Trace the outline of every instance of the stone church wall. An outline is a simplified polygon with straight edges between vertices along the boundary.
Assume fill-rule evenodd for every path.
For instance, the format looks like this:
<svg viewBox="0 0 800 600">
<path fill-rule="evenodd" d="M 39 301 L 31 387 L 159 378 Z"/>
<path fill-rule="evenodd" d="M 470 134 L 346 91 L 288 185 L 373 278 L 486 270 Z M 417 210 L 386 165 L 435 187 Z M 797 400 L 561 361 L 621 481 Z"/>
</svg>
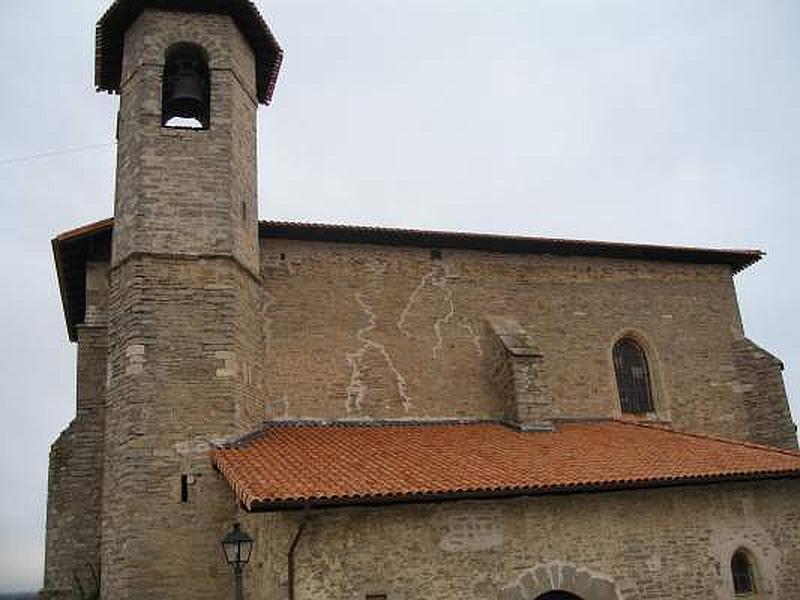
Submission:
<svg viewBox="0 0 800 600">
<path fill-rule="evenodd" d="M 585 600 L 672 600 L 679 598 L 731 600 L 733 595 L 729 561 L 736 550 L 745 547 L 756 560 L 757 599 L 800 599 L 800 529 L 799 480 L 749 483 L 733 483 L 666 489 L 535 497 L 497 501 L 470 501 L 371 508 L 340 508 L 301 513 L 254 514 L 246 517 L 246 528 L 258 535 L 252 562 L 246 574 L 250 599 L 287 599 L 287 552 L 300 521 L 307 520 L 295 551 L 295 599 L 362 600 L 370 595 L 386 596 L 387 600 L 443 599 L 480 600 L 534 600 L 539 594 L 556 589 L 571 591 Z"/>
<path fill-rule="evenodd" d="M 739 379 L 739 385 L 734 387 L 734 391 L 739 394 L 746 411 L 750 428 L 750 440 L 754 442 L 777 447 L 796 448 L 796 429 L 793 425 L 786 398 L 782 375 L 783 365 L 781 361 L 745 337 L 734 342 L 735 365 Z"/>
<path fill-rule="evenodd" d="M 52 593 L 46 598 L 73 597 L 72 592 L 82 588 L 87 591 L 96 588 L 99 575 L 100 553 L 100 526 L 104 436 L 106 328 L 83 326 L 78 327 L 78 374 L 77 413 L 75 418 L 51 447 L 48 480 L 47 534 L 45 589 Z"/>
<path fill-rule="evenodd" d="M 86 322 L 78 327 L 77 359 L 76 414 L 74 419 L 51 447 L 49 463 L 45 578 L 43 598 L 73 598 L 80 590 L 87 594 L 97 587 L 100 575 L 100 530 L 105 424 L 108 285 L 107 275 L 108 265 L 104 263 L 91 263 L 87 265 L 86 284 Z"/>
<path fill-rule="evenodd" d="M 488 317 L 513 318 L 529 335 L 541 358 L 541 373 L 554 404 L 554 418 L 620 417 L 611 354 L 614 342 L 626 333 L 637 337 L 649 358 L 656 411 L 651 417 L 672 423 L 676 428 L 796 447 L 781 379 L 764 360 L 756 369 L 742 357 L 744 338 L 732 277 L 727 266 L 535 255 L 510 255 L 445 249 L 439 261 L 425 249 L 261 239 L 265 348 L 263 357 L 268 418 L 363 418 L 504 417 L 504 400 L 492 380 L 494 351 L 487 326 Z M 765 419 L 755 432 L 755 420 Z"/>
</svg>

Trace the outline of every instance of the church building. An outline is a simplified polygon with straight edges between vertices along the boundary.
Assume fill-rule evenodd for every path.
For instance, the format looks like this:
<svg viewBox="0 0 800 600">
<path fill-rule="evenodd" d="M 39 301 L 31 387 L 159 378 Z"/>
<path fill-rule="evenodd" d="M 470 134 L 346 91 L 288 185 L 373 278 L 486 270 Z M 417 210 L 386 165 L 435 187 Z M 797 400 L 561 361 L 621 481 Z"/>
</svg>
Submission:
<svg viewBox="0 0 800 600">
<path fill-rule="evenodd" d="M 52 241 L 68 336 L 77 347 L 77 415 L 51 448 L 43 599 L 98 598 L 105 600 L 432 600 L 645 600 L 704 599 L 797 600 L 800 596 L 800 452 L 782 381 L 782 363 L 744 335 L 733 277 L 762 258 L 761 252 L 266 221 L 258 221 L 256 153 L 257 108 L 272 101 L 283 50 L 250 0 L 115 0 L 97 24 L 96 89 L 119 95 L 118 152 L 113 218 L 64 232 Z M 230 568 L 221 541 L 242 541 L 241 563 Z"/>
</svg>

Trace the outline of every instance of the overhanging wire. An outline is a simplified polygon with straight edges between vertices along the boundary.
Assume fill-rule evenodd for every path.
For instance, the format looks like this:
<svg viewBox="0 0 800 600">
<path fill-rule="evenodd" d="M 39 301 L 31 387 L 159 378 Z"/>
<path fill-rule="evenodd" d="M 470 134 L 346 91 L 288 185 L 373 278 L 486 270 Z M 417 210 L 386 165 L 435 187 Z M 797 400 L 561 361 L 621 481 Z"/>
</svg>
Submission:
<svg viewBox="0 0 800 600">
<path fill-rule="evenodd" d="M 113 146 L 116 142 L 106 142 L 108 143 L 90 145 L 68 149 L 49 151 L 41 153 L 5 159 L 0 160 L 0 166 L 36 160 L 50 157 L 66 155 L 84 152 L 96 149 L 104 148 Z"/>
</svg>

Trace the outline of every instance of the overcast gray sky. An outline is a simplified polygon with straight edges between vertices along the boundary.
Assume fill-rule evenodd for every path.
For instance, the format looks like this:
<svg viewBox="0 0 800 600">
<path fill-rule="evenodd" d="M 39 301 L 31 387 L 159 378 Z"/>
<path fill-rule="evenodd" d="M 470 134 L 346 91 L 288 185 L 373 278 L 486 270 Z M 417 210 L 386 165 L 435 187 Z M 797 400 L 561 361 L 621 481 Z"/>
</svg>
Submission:
<svg viewBox="0 0 800 600">
<path fill-rule="evenodd" d="M 800 326 L 795 313 L 800 295 L 796 272 L 800 185 L 800 0 L 338 0 L 272 0 L 258 2 L 287 53 L 272 107 L 259 111 L 260 218 L 507 233 L 722 247 L 756 247 L 768 251 L 766 260 L 736 278 L 747 335 L 782 358 L 795 417 L 800 416 Z M 113 141 L 117 98 L 93 93 L 94 23 L 111 0 L 0 2 L 0 159 L 104 143 L 108 146 L 80 153 L 0 165 L 0 265 L 4 281 L 0 302 L 0 374 L 3 416 L 0 425 L 0 591 L 40 587 L 43 567 L 45 497 L 48 446 L 74 415 L 74 348 L 67 341 L 49 242 L 55 233 L 111 215 L 115 156 Z"/>
</svg>

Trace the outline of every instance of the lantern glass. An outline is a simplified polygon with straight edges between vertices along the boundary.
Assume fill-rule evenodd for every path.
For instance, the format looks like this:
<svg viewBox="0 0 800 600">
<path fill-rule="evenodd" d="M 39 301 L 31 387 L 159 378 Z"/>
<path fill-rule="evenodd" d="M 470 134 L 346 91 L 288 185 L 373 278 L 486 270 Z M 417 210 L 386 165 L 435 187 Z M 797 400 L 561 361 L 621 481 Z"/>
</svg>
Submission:
<svg viewBox="0 0 800 600">
<path fill-rule="evenodd" d="M 249 562 L 253 544 L 253 539 L 246 533 L 241 530 L 240 524 L 236 523 L 232 531 L 225 536 L 222 541 L 223 550 L 228 564 L 234 567 L 241 567 Z"/>
</svg>

